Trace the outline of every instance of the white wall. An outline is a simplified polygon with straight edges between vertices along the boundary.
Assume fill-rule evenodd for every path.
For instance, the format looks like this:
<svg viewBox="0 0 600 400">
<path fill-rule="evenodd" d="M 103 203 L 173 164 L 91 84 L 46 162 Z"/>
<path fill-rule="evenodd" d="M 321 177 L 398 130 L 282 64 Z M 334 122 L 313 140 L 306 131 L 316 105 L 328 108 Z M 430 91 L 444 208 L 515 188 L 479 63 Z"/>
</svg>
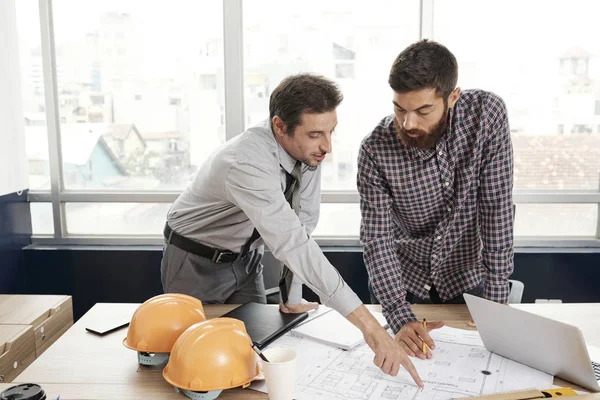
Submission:
<svg viewBox="0 0 600 400">
<path fill-rule="evenodd" d="M 0 63 L 0 196 L 28 188 L 28 182 L 27 161 L 25 147 L 23 107 L 22 102 L 21 79 L 16 21 L 15 0 L 1 0 L 0 5 L 0 47 L 4 55 Z"/>
</svg>

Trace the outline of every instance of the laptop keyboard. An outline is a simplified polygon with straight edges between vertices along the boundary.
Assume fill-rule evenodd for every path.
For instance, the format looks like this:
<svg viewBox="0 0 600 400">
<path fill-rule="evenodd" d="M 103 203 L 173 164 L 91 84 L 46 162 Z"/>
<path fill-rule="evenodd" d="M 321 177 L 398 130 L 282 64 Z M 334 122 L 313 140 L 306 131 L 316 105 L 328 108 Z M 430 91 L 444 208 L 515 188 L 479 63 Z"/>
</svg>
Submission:
<svg viewBox="0 0 600 400">
<path fill-rule="evenodd" d="M 592 364 L 594 371 L 596 379 L 600 380 L 600 363 L 592 361 Z"/>
</svg>

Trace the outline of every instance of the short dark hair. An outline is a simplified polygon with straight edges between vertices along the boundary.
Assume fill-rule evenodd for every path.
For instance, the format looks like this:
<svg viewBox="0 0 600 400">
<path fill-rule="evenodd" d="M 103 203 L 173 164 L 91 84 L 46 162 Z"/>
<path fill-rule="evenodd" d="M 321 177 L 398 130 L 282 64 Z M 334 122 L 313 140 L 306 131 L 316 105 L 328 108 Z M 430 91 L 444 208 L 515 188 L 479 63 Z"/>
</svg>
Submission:
<svg viewBox="0 0 600 400">
<path fill-rule="evenodd" d="M 398 93 L 405 93 L 415 90 L 419 90 L 431 88 L 435 89 L 437 95 L 446 99 L 455 88 L 457 83 L 458 75 L 458 66 L 455 56 L 444 46 L 436 42 L 425 39 L 412 44 L 399 54 L 392 66 L 389 77 L 388 82 L 392 89 Z"/>
<path fill-rule="evenodd" d="M 269 109 L 271 125 L 274 116 L 278 116 L 285 123 L 287 128 L 286 133 L 292 136 L 295 129 L 300 123 L 302 113 L 323 113 L 335 110 L 343 100 L 343 96 L 336 83 L 322 76 L 308 73 L 303 73 L 285 77 L 274 90 L 270 97 Z"/>
</svg>

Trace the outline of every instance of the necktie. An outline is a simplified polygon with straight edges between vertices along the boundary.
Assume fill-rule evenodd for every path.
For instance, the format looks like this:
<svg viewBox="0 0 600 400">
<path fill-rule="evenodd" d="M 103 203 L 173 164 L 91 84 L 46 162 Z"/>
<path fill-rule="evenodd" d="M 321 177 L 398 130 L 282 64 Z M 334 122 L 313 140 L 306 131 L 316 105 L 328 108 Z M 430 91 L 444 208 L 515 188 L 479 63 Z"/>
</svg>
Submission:
<svg viewBox="0 0 600 400">
<path fill-rule="evenodd" d="M 291 176 L 292 180 L 291 185 L 285 194 L 286 198 L 290 205 L 297 215 L 299 215 L 300 209 L 300 195 L 302 162 L 297 161 L 292 171 Z M 292 285 L 293 273 L 287 266 L 283 265 L 282 272 L 280 278 L 279 284 L 281 299 L 284 305 L 288 302 L 288 296 Z"/>
</svg>

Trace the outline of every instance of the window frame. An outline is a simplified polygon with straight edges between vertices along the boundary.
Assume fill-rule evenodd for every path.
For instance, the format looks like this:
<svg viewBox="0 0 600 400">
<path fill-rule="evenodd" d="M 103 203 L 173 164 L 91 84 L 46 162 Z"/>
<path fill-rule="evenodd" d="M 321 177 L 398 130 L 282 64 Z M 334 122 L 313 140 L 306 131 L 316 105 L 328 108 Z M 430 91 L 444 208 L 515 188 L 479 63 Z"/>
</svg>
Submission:
<svg viewBox="0 0 600 400">
<path fill-rule="evenodd" d="M 59 105 L 52 0 L 39 0 L 41 39 L 50 171 L 50 191 L 33 190 L 27 195 L 30 202 L 52 203 L 54 235 L 33 235 L 32 244 L 50 245 L 163 245 L 162 234 L 136 236 L 110 235 L 106 236 L 90 235 L 75 235 L 67 233 L 65 204 L 75 202 L 128 202 L 151 203 L 172 203 L 180 193 L 179 191 L 83 191 L 65 190 L 61 146 Z M 243 0 L 223 0 L 223 40 L 224 46 L 225 122 L 226 140 L 231 139 L 244 131 L 244 86 L 243 41 Z M 545 204 L 557 203 L 596 204 L 599 208 L 596 237 L 515 237 L 515 248 L 600 248 L 600 191 L 550 191 L 546 190 L 524 191 L 516 189 L 514 193 L 515 205 L 528 203 Z M 434 0 L 420 0 L 420 13 L 419 38 L 433 38 Z M 358 191 L 323 191 L 321 201 L 325 203 L 358 203 L 360 199 Z M 332 247 L 340 246 L 351 247 L 360 247 L 359 236 L 323 236 L 315 238 L 321 246 Z"/>
</svg>

